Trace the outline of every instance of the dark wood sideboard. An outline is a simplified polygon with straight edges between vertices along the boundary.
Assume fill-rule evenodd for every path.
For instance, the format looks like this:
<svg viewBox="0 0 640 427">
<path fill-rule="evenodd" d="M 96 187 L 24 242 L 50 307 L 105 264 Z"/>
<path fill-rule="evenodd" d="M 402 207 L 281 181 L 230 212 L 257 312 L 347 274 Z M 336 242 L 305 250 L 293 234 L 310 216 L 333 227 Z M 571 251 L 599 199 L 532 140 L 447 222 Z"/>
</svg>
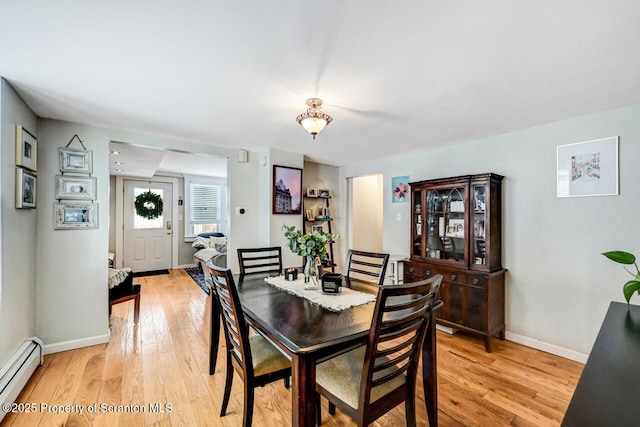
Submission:
<svg viewBox="0 0 640 427">
<path fill-rule="evenodd" d="M 640 390 L 640 306 L 611 302 L 611 303 L 562 423 L 564 427 L 613 426 L 640 426 L 640 405 L 638 401 L 638 390 Z"/>
</svg>

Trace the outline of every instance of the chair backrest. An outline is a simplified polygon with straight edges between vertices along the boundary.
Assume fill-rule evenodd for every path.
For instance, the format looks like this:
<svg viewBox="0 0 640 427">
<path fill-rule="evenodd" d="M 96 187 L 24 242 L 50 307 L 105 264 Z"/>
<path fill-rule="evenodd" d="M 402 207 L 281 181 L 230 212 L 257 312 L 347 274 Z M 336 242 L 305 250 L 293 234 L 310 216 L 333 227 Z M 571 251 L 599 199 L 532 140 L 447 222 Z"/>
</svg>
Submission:
<svg viewBox="0 0 640 427">
<path fill-rule="evenodd" d="M 251 248 L 237 249 L 240 268 L 240 274 L 244 275 L 256 273 L 282 273 L 282 248 L 278 246 L 276 247 Z"/>
<path fill-rule="evenodd" d="M 367 346 L 362 376 L 359 408 L 363 408 L 371 402 L 371 396 L 376 394 L 376 387 L 383 387 L 379 390 L 393 388 L 396 383 L 386 384 L 393 380 L 414 390 L 416 376 L 422 345 L 430 318 L 430 311 L 435 303 L 443 276 L 437 275 L 423 281 L 401 285 L 384 285 L 379 288 Z M 406 376 L 403 382 L 396 380 L 401 374 Z"/>
<path fill-rule="evenodd" d="M 228 269 L 215 266 L 209 266 L 212 280 L 215 290 L 213 297 L 217 297 L 219 302 L 229 355 L 232 355 L 234 363 L 247 375 L 253 376 L 253 365 L 250 345 L 249 342 L 249 330 L 240 304 L 237 289 L 231 271 Z"/>
<path fill-rule="evenodd" d="M 455 251 L 456 249 L 454 240 L 450 237 L 441 237 L 441 238 L 443 249 L 445 253 L 445 258 L 449 259 L 450 258 L 455 258 Z"/>
<path fill-rule="evenodd" d="M 360 251 L 350 249 L 348 252 L 344 275 L 347 277 L 373 282 L 379 285 L 383 284 L 386 270 L 389 259 L 389 254 Z"/>
</svg>

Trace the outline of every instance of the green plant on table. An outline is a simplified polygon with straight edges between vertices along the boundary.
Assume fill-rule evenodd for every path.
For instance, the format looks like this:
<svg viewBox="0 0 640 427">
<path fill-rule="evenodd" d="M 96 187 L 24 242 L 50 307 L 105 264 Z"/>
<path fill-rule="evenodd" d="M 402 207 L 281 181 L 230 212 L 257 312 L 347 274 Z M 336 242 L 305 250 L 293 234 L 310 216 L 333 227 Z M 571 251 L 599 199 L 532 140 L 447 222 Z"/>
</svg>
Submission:
<svg viewBox="0 0 640 427">
<path fill-rule="evenodd" d="M 284 233 L 287 240 L 287 246 L 292 252 L 304 257 L 320 258 L 320 260 L 324 260 L 327 256 L 327 243 L 328 243 L 339 238 L 338 234 L 327 233 L 316 231 L 312 233 L 305 233 L 293 226 L 290 227 L 284 224 L 281 229 Z"/>
<path fill-rule="evenodd" d="M 640 295 L 640 271 L 636 262 L 636 257 L 630 253 L 622 251 L 612 251 L 601 254 L 615 262 L 626 265 L 634 265 L 636 269 L 636 273 L 634 273 L 625 267 L 625 270 L 635 278 L 625 283 L 623 287 L 623 293 L 628 304 L 635 291 Z"/>
</svg>

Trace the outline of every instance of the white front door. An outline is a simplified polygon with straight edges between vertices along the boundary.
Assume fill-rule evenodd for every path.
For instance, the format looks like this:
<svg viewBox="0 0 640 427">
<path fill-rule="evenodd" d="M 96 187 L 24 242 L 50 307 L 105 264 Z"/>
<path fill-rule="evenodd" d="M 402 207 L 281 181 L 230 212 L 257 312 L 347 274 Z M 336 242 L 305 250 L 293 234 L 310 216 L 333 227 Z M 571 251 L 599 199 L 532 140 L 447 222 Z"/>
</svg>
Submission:
<svg viewBox="0 0 640 427">
<path fill-rule="evenodd" d="M 130 267 L 135 272 L 161 270 L 171 268 L 172 242 L 173 223 L 172 218 L 172 183 L 155 181 L 141 181 L 124 179 L 123 217 L 123 229 L 124 244 L 123 253 L 124 267 Z M 159 195 L 163 205 L 156 218 L 149 218 L 136 212 L 135 205 L 136 199 L 140 194 L 151 192 L 155 201 Z M 146 202 L 145 213 L 150 213 L 156 210 L 153 202 Z"/>
</svg>

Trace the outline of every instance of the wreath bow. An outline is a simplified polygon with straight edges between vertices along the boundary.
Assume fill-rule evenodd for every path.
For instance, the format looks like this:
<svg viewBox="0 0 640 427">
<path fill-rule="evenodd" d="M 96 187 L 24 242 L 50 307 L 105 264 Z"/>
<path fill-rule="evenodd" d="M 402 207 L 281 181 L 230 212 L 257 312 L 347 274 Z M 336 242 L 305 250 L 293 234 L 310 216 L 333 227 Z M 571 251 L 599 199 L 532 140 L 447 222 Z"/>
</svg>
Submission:
<svg viewBox="0 0 640 427">
<path fill-rule="evenodd" d="M 163 213 L 163 201 L 161 195 L 148 191 L 138 195 L 135 200 L 134 204 L 137 215 L 150 220 L 158 218 Z"/>
</svg>

